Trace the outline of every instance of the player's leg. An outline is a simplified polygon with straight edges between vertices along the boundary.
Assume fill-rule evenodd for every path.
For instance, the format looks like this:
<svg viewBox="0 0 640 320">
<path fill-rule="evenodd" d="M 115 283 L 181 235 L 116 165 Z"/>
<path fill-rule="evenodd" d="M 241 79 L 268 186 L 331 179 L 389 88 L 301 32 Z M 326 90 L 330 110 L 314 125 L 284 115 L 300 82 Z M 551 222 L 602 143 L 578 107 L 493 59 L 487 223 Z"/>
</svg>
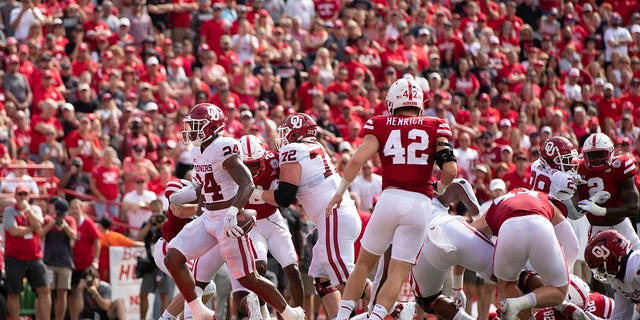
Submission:
<svg viewBox="0 0 640 320">
<path fill-rule="evenodd" d="M 195 290 L 196 285 L 193 277 L 189 269 L 186 264 L 187 260 L 198 258 L 215 246 L 218 242 L 217 239 L 206 230 L 205 225 L 210 217 L 208 212 L 203 215 L 192 222 L 186 225 L 183 229 L 169 244 L 165 261 L 165 265 L 173 278 L 179 290 L 185 299 L 189 304 L 191 310 L 196 317 L 204 319 L 212 318 L 214 313 L 206 308 L 203 303 L 199 300 Z"/>
<path fill-rule="evenodd" d="M 560 222 L 554 226 L 555 235 L 562 246 L 563 251 L 566 258 L 566 262 L 569 270 L 573 270 L 574 265 L 577 259 L 580 249 L 578 240 L 576 235 L 571 225 L 568 220 L 565 219 Z"/>
<path fill-rule="evenodd" d="M 622 222 L 612 227 L 620 233 L 627 239 L 631 242 L 633 250 L 640 250 L 640 239 L 638 235 L 633 228 L 633 227 L 629 218 L 625 218 Z"/>
<path fill-rule="evenodd" d="M 265 236 L 268 248 L 272 255 L 279 263 L 282 267 L 286 275 L 289 282 L 289 288 L 293 301 L 293 306 L 302 306 L 304 297 L 302 281 L 300 272 L 298 268 L 298 257 L 293 244 L 287 223 L 282 215 L 277 212 L 266 219 L 269 224 L 266 228 L 269 230 L 257 229 Z M 260 260 L 260 255 L 258 252 L 258 257 Z"/>
</svg>

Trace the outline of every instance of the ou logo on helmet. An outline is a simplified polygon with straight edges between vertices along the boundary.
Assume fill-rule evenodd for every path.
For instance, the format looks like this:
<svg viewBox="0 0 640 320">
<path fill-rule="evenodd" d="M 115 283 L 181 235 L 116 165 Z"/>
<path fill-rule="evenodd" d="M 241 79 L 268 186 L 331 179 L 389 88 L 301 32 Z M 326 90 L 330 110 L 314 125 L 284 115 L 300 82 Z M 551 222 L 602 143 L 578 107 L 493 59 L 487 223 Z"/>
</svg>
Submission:
<svg viewBox="0 0 640 320">
<path fill-rule="evenodd" d="M 207 111 L 212 120 L 216 121 L 220 120 L 220 116 L 221 116 L 220 112 L 218 112 L 218 109 L 214 106 L 209 106 L 207 109 Z"/>
<path fill-rule="evenodd" d="M 610 254 L 610 250 L 604 246 L 603 245 L 599 245 L 592 248 L 592 250 L 591 250 L 594 257 L 604 259 L 608 258 L 608 257 Z"/>
<path fill-rule="evenodd" d="M 552 156 L 560 153 L 559 149 L 554 143 L 548 142 L 545 146 L 545 151 L 548 156 Z"/>
<path fill-rule="evenodd" d="M 301 116 L 292 116 L 291 120 L 290 121 L 292 128 L 297 129 L 301 128 L 304 121 Z"/>
</svg>

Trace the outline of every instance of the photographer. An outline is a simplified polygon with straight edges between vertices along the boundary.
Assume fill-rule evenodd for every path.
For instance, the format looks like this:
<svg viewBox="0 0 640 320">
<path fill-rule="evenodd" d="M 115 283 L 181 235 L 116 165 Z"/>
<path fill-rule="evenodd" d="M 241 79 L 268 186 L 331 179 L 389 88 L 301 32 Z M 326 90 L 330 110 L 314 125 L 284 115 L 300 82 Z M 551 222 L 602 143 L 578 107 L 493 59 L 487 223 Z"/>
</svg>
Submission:
<svg viewBox="0 0 640 320">
<path fill-rule="evenodd" d="M 44 218 L 43 227 L 39 234 L 40 238 L 44 240 L 44 262 L 47 267 L 51 288 L 55 290 L 56 296 L 54 307 L 56 320 L 63 320 L 67 310 L 67 302 L 68 292 L 71 288 L 71 278 L 74 267 L 72 249 L 77 234 L 76 223 L 73 217 L 68 216 L 69 205 L 67 201 L 58 197 L 54 197 L 48 201 L 47 211 L 48 215 Z"/>
<path fill-rule="evenodd" d="M 166 216 L 163 212 L 162 201 L 157 199 L 150 202 L 149 207 L 152 214 L 148 221 L 143 224 L 142 228 L 138 234 L 136 240 L 144 242 L 147 254 L 147 258 L 139 258 L 136 273 L 137 277 L 142 278 L 142 282 L 139 295 L 140 299 L 140 319 L 146 319 L 147 311 L 149 307 L 148 294 L 153 293 L 159 294 L 161 301 L 161 310 L 165 310 L 169 304 L 174 286 L 173 280 L 168 276 L 157 268 L 151 254 L 152 248 L 162 236 L 161 229 L 166 220 Z"/>
<path fill-rule="evenodd" d="M 62 179 L 59 185 L 60 189 L 67 189 L 72 190 L 78 193 L 88 195 L 88 196 L 92 195 L 90 184 L 90 174 L 83 171 L 83 159 L 77 157 L 72 160 L 69 169 L 65 174 Z M 65 200 L 70 201 L 77 197 L 68 193 Z"/>
<path fill-rule="evenodd" d="M 126 311 L 124 301 L 121 299 L 111 300 L 112 290 L 109 283 L 99 280 L 98 270 L 91 268 L 83 272 L 83 276 L 79 283 L 75 294 L 79 296 L 82 302 L 80 306 L 82 310 L 79 317 L 80 320 L 87 319 L 93 320 L 96 319 L 110 319 L 126 320 Z"/>
</svg>

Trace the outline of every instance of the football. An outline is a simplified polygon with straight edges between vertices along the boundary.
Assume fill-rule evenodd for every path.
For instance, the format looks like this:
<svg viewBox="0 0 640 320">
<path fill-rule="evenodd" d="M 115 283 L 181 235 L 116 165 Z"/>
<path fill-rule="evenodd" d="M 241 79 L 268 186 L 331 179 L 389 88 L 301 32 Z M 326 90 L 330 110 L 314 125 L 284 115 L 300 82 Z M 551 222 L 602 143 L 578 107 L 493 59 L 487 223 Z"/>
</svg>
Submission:
<svg viewBox="0 0 640 320">
<path fill-rule="evenodd" d="M 251 209 L 243 209 L 238 212 L 237 217 L 237 223 L 239 227 L 243 230 L 244 234 L 246 234 L 250 232 L 250 230 L 255 226 L 257 212 L 255 210 Z"/>
</svg>

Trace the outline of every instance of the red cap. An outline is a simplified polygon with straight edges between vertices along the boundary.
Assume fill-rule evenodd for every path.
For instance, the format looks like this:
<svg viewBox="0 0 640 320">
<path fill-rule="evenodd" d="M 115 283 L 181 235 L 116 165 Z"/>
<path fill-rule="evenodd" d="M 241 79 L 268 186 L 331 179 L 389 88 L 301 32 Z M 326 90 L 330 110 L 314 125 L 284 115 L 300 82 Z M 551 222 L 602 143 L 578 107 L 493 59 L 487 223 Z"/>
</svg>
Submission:
<svg viewBox="0 0 640 320">
<path fill-rule="evenodd" d="M 137 99 L 138 96 L 137 95 L 135 92 L 129 92 L 126 97 L 127 100 L 132 100 Z"/>
<path fill-rule="evenodd" d="M 487 18 L 485 14 L 484 13 L 480 13 L 479 15 L 478 13 L 478 21 L 485 21 L 486 23 L 487 19 Z"/>
<path fill-rule="evenodd" d="M 259 16 L 269 16 L 269 12 L 268 11 L 264 9 L 261 9 L 257 12 Z"/>
<path fill-rule="evenodd" d="M 623 103 L 622 107 L 623 111 L 624 109 L 629 110 L 633 110 L 634 108 L 633 103 L 631 101 L 627 101 Z"/>
<path fill-rule="evenodd" d="M 141 174 L 136 176 L 134 181 L 139 182 L 137 181 L 141 181 L 146 182 L 147 181 L 147 177 L 144 175 Z"/>
<path fill-rule="evenodd" d="M 108 50 L 102 53 L 103 58 L 108 59 L 112 59 L 114 56 L 113 52 L 112 52 Z"/>
<path fill-rule="evenodd" d="M 109 100 L 112 99 L 112 95 L 110 93 L 106 93 L 101 97 L 101 101 L 104 102 Z"/>
<path fill-rule="evenodd" d="M 133 46 L 126 46 L 125 49 L 125 53 L 134 53 L 136 52 L 136 48 Z"/>
<path fill-rule="evenodd" d="M 479 101 L 490 101 L 490 96 L 486 93 L 482 93 L 479 97 Z"/>
<path fill-rule="evenodd" d="M 163 44 L 169 46 L 167 45 L 172 45 L 173 43 L 171 39 L 167 38 L 165 38 L 163 42 Z"/>
<path fill-rule="evenodd" d="M 53 74 L 51 70 L 46 70 L 42 73 L 42 77 L 45 78 L 52 78 L 53 76 Z"/>
<path fill-rule="evenodd" d="M 19 63 L 20 60 L 18 56 L 14 54 L 13 54 L 8 57 L 8 63 Z"/>
<path fill-rule="evenodd" d="M 230 102 L 226 105 L 227 109 L 236 109 L 237 107 L 235 103 L 234 102 Z"/>
<path fill-rule="evenodd" d="M 7 38 L 6 43 L 7 47 L 9 45 L 16 45 L 18 44 L 18 40 L 14 37 L 9 37 L 10 38 Z"/>
<path fill-rule="evenodd" d="M 25 44 L 21 44 L 20 46 L 19 44 L 19 52 L 25 53 L 29 53 L 30 51 L 29 46 Z"/>
<path fill-rule="evenodd" d="M 509 94 L 505 93 L 501 95 L 501 100 L 506 100 L 511 101 L 511 96 Z"/>
<path fill-rule="evenodd" d="M 335 29 L 336 28 L 343 28 L 344 26 L 344 24 L 341 20 L 337 20 L 333 23 Z"/>
<path fill-rule="evenodd" d="M 349 108 L 349 109 L 353 107 L 353 103 L 350 101 L 345 99 L 345 101 L 344 99 L 341 105 L 342 108 Z"/>
<path fill-rule="evenodd" d="M 355 54 L 355 52 L 354 48 L 350 46 L 346 46 L 344 49 L 344 52 L 348 54 Z"/>
<path fill-rule="evenodd" d="M 88 46 L 87 43 L 81 43 L 79 46 L 79 50 L 82 51 L 86 51 L 88 50 Z"/>
<path fill-rule="evenodd" d="M 22 192 L 31 193 L 29 188 L 25 185 L 23 184 L 21 184 L 17 186 L 15 190 L 15 194 L 18 194 Z"/>
<path fill-rule="evenodd" d="M 310 73 L 313 74 L 319 74 L 320 70 L 318 66 L 316 65 L 312 65 L 310 69 L 309 70 Z"/>
<path fill-rule="evenodd" d="M 599 125 L 599 121 L 597 117 L 591 117 L 589 121 L 588 120 L 588 125 Z"/>
<path fill-rule="evenodd" d="M 153 123 L 152 119 L 148 117 L 144 117 L 142 120 L 143 123 L 149 123 L 149 124 Z"/>
<path fill-rule="evenodd" d="M 181 63 L 180 59 L 174 59 L 171 61 L 171 65 L 174 66 L 178 67 L 182 65 L 182 61 Z"/>
<path fill-rule="evenodd" d="M 108 41 L 108 37 L 106 35 L 102 34 L 98 36 L 97 40 L 100 41 Z"/>
<path fill-rule="evenodd" d="M 353 88 L 359 88 L 361 85 L 360 81 L 356 80 L 352 80 L 350 83 L 350 86 Z"/>
<path fill-rule="evenodd" d="M 246 59 L 243 61 L 243 65 L 252 65 L 252 61 L 250 59 Z"/>
</svg>

